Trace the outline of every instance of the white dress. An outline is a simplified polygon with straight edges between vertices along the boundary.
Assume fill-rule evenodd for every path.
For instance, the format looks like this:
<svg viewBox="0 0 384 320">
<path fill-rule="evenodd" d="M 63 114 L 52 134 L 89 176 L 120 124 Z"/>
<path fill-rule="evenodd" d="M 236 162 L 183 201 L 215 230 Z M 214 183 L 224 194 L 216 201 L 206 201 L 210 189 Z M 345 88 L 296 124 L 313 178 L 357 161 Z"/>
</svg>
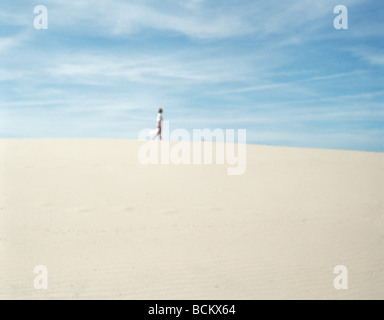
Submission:
<svg viewBox="0 0 384 320">
<path fill-rule="evenodd" d="M 150 133 L 151 137 L 153 135 L 158 135 L 160 132 L 160 128 L 161 130 L 163 118 L 161 113 L 158 113 L 157 118 L 157 128 L 155 130 L 151 130 Z"/>
<path fill-rule="evenodd" d="M 157 117 L 157 132 L 159 132 L 159 128 L 161 128 L 162 124 L 163 118 L 161 113 L 159 113 Z"/>
</svg>

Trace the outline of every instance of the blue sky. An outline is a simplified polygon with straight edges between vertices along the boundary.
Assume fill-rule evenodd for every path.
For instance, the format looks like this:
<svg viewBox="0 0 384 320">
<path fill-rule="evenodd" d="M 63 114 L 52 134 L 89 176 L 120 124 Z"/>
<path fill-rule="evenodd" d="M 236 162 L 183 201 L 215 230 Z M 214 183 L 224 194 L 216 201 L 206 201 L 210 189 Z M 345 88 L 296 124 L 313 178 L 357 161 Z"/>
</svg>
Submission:
<svg viewBox="0 0 384 320">
<path fill-rule="evenodd" d="M 246 129 L 249 143 L 300 147 L 384 151 L 384 4 L 379 0 L 292 0 L 288 1 L 226 0 L 111 0 L 107 1 L 81 0 L 74 1 L 58 0 L 46 1 L 2 0 L 0 6 L 0 138 L 109 138 L 136 139 L 141 129 L 155 127 L 157 108 L 163 106 L 165 119 L 170 121 L 171 129 L 184 128 L 190 131 L 201 128 Z M 336 30 L 333 25 L 335 5 L 346 5 L 349 15 L 349 30 Z M 48 30 L 36 30 L 33 25 L 35 15 L 32 11 L 37 4 L 48 7 Z"/>
</svg>

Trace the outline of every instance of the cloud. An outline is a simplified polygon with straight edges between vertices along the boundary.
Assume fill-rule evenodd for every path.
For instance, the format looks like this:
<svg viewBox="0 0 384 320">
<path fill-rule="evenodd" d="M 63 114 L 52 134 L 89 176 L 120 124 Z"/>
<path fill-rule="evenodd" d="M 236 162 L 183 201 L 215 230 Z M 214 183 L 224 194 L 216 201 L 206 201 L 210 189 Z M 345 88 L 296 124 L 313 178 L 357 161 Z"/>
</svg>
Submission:
<svg viewBox="0 0 384 320">
<path fill-rule="evenodd" d="M 148 54 L 144 55 L 130 54 L 113 54 L 100 51 L 89 54 L 57 55 L 51 58 L 42 71 L 48 76 L 68 83 L 98 84 L 115 83 L 122 81 L 138 83 L 148 83 L 163 86 L 172 83 L 179 85 L 183 83 L 190 84 L 214 84 L 245 81 L 255 77 L 249 68 L 251 62 L 247 54 L 239 61 L 239 56 L 227 55 L 220 56 L 200 50 L 187 51 L 182 50 L 169 53 Z"/>
<path fill-rule="evenodd" d="M 18 35 L 11 37 L 1 37 L 0 40 L 0 54 L 3 54 L 9 52 L 9 51 L 18 47 L 22 45 L 22 44 L 27 38 L 28 37 L 24 34 L 18 34 Z"/>
<path fill-rule="evenodd" d="M 360 45 L 349 46 L 345 48 L 342 48 L 341 50 L 366 63 L 373 66 L 380 67 L 384 66 L 384 51 L 382 47 L 378 47 L 373 44 L 369 45 L 363 44 L 358 44 Z"/>
<path fill-rule="evenodd" d="M 374 66 L 383 67 L 384 65 L 384 53 L 377 52 L 363 51 L 365 50 L 361 51 L 355 51 L 356 55 L 358 56 L 366 62 Z"/>
<path fill-rule="evenodd" d="M 316 1 L 310 0 L 295 0 L 284 2 L 277 0 L 263 1 L 213 0 L 209 1 L 199 0 L 187 0 L 183 1 L 169 0 L 132 0 L 128 1 L 114 0 L 103 2 L 96 0 L 78 0 L 74 2 L 63 0 L 52 0 L 46 4 L 49 14 L 50 27 L 65 33 L 71 33 L 76 32 L 93 36 L 108 36 L 123 37 L 137 34 L 148 30 L 179 34 L 195 39 L 222 39 L 243 36 L 252 36 L 256 39 L 264 38 L 274 35 L 282 37 L 279 41 L 280 46 L 291 45 L 298 45 L 319 35 L 319 30 L 332 22 L 333 12 L 335 1 L 331 0 Z M 19 4 L 9 8 L 0 14 L 9 25 L 31 27 L 34 16 L 32 13 L 33 5 L 29 4 L 23 7 Z M 360 2 L 357 0 L 349 0 L 348 3 L 351 7 Z M 26 11 L 25 8 L 30 6 L 30 10 Z"/>
<path fill-rule="evenodd" d="M 251 35 L 258 37 L 263 37 L 273 34 L 287 35 L 294 31 L 302 33 L 312 33 L 332 20 L 335 1 L 331 0 L 316 1 L 310 0 L 298 0 L 283 2 L 278 0 L 262 1 L 237 1 L 232 0 L 222 1 L 215 0 L 207 1 L 196 0 L 182 1 L 167 0 L 157 1 L 152 0 L 142 1 L 133 1 L 111 0 L 107 2 L 102 2 L 95 0 L 79 0 L 75 2 L 70 2 L 63 0 L 55 0 L 48 5 L 52 25 L 65 29 L 80 28 L 81 32 L 87 31 L 89 33 L 120 36 L 135 34 L 149 29 L 182 34 L 188 37 L 200 39 L 220 39 L 238 36 Z M 300 43 L 300 38 L 290 38 L 286 43 Z M 349 0 L 350 5 L 359 2 L 356 0 Z"/>
<path fill-rule="evenodd" d="M 4 69 L 0 69 L 0 82 L 22 79 L 24 77 L 25 73 L 21 71 L 13 71 Z"/>
<path fill-rule="evenodd" d="M 90 0 L 73 3 L 57 0 L 50 7 L 50 16 L 54 19 L 52 23 L 64 28 L 78 28 L 99 34 L 122 35 L 134 34 L 146 29 L 151 29 L 169 32 L 172 31 L 196 38 L 223 38 L 247 33 L 249 29 L 248 22 L 242 19 L 242 13 L 236 9 L 231 12 L 219 7 L 215 8 L 208 8 L 205 1 L 189 1 L 185 3 L 178 1 L 131 1 L 127 2 L 116 0 L 105 2 Z"/>
<path fill-rule="evenodd" d="M 259 91 L 272 90 L 279 89 L 290 86 L 292 84 L 290 83 L 276 83 L 272 84 L 267 84 L 249 87 L 246 87 L 232 90 L 231 92 L 244 93 L 244 92 Z"/>
</svg>

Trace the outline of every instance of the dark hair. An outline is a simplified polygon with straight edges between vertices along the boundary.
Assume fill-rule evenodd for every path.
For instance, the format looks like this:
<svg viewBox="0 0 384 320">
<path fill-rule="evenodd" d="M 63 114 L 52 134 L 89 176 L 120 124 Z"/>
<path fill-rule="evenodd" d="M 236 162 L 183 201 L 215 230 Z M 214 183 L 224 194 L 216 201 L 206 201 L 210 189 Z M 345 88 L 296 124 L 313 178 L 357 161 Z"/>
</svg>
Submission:
<svg viewBox="0 0 384 320">
<path fill-rule="evenodd" d="M 162 113 L 163 112 L 162 108 L 159 108 L 159 111 L 157 112 Z"/>
</svg>

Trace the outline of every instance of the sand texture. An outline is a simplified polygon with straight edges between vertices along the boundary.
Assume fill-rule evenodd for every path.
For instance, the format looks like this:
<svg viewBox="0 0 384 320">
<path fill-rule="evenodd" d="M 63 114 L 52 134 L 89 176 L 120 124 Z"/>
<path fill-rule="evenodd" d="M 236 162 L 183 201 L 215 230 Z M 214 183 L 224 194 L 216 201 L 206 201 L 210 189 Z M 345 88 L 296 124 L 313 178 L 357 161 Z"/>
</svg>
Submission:
<svg viewBox="0 0 384 320">
<path fill-rule="evenodd" d="M 247 171 L 242 176 L 227 176 L 227 165 L 142 165 L 137 161 L 140 142 L 124 140 L 60 139 L 4 140 L 0 141 L 0 299 L 384 299 L 384 153 L 303 149 L 247 145 Z M 333 270 L 338 264 L 348 267 L 348 290 L 335 290 L 333 283 L 335 276 Z M 34 289 L 34 268 L 39 264 L 48 268 L 48 290 Z"/>
</svg>

